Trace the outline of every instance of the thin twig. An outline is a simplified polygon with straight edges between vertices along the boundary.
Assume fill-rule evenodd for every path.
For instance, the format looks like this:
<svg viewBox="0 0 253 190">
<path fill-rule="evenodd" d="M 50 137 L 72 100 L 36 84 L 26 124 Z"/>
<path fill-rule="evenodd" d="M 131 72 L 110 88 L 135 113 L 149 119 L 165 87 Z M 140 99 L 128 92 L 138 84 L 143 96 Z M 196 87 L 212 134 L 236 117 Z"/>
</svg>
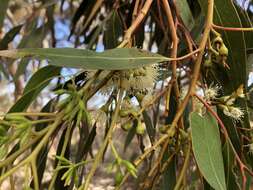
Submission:
<svg viewBox="0 0 253 190">
<path fill-rule="evenodd" d="M 45 135 L 38 144 L 30 155 L 15 166 L 1 176 L 0 177 L 0 183 L 5 179 L 15 172 L 21 167 L 27 164 L 32 162 L 37 156 L 42 147 L 43 147 L 48 140 L 50 136 L 51 136 L 58 126 L 62 121 L 63 113 L 60 113 L 59 116 L 54 123 L 50 125 L 50 128 Z"/>
<path fill-rule="evenodd" d="M 98 152 L 95 157 L 94 161 L 90 170 L 86 177 L 85 182 L 82 186 L 77 189 L 80 190 L 88 190 L 90 182 L 95 173 L 95 172 L 101 161 L 103 156 L 103 154 L 105 150 L 109 140 L 111 137 L 113 132 L 116 125 L 115 125 L 117 120 L 120 107 L 121 103 L 123 99 L 123 92 L 125 92 L 121 89 L 120 89 L 118 101 L 116 104 L 116 106 L 112 119 L 109 129 L 105 138 L 102 145 L 101 146 Z"/>
<path fill-rule="evenodd" d="M 185 175 L 186 175 L 186 173 L 188 166 L 190 158 L 191 149 L 191 145 L 190 144 L 187 146 L 187 150 L 183 166 L 181 170 L 178 178 L 177 179 L 176 186 L 175 184 L 174 190 L 180 190 L 181 184 Z"/>
<path fill-rule="evenodd" d="M 244 28 L 230 27 L 221 26 L 214 24 L 212 24 L 212 27 L 216 29 L 227 31 L 233 31 L 237 32 L 235 31 L 243 32 L 241 31 L 246 32 L 252 32 L 253 31 L 253 27 L 249 28 Z"/>
<path fill-rule="evenodd" d="M 200 71 L 201 64 L 204 53 L 204 52 L 208 39 L 212 26 L 213 20 L 213 16 L 214 0 L 208 0 L 208 7 L 206 25 L 199 47 L 200 51 L 196 60 L 193 72 L 192 77 L 191 83 L 187 94 L 182 102 L 179 107 L 172 123 L 172 126 L 175 127 L 177 123 L 184 111 L 187 105 L 190 98 L 195 92 L 195 90 L 199 75 Z"/>
<path fill-rule="evenodd" d="M 39 190 L 39 185 L 38 176 L 36 164 L 36 159 L 35 159 L 31 162 L 31 166 L 33 177 L 34 189 L 37 190 Z"/>
<path fill-rule="evenodd" d="M 64 157 L 67 147 L 67 145 L 68 145 L 71 138 L 70 138 L 72 126 L 70 126 L 72 125 L 68 126 L 64 139 L 63 145 L 62 148 L 60 155 L 60 157 Z M 57 177 L 57 175 L 59 171 L 57 168 L 61 165 L 61 161 L 59 160 L 55 169 L 49 185 L 49 189 L 48 187 L 49 190 L 53 189 L 54 184 Z"/>
<path fill-rule="evenodd" d="M 146 1 L 143 7 L 137 17 L 131 25 L 127 30 L 125 33 L 124 38 L 124 39 L 120 45 L 117 47 L 125 47 L 125 45 L 129 43 L 130 40 L 132 35 L 134 32 L 138 27 L 145 17 L 147 13 L 150 8 L 151 4 L 152 4 L 153 0 L 146 0 Z"/>
</svg>

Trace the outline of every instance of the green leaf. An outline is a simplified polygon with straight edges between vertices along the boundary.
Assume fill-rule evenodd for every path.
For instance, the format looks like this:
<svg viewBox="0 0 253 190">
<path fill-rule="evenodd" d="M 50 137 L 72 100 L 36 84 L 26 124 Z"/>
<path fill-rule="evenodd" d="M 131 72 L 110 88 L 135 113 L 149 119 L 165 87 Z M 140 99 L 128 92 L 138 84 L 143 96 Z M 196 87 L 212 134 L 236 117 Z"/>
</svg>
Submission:
<svg viewBox="0 0 253 190">
<path fill-rule="evenodd" d="M 40 93 L 35 89 L 31 91 L 30 92 L 25 94 L 12 106 L 8 112 L 8 113 L 19 112 L 25 111 L 29 106 L 32 102 L 37 96 Z"/>
<path fill-rule="evenodd" d="M 0 160 L 1 160 L 6 156 L 8 152 L 8 148 L 5 146 L 1 146 L 0 149 Z"/>
<path fill-rule="evenodd" d="M 144 110 L 142 115 L 143 115 L 144 122 L 147 130 L 147 132 L 151 142 L 152 143 L 154 142 L 155 134 L 156 130 L 155 132 L 155 127 L 153 125 L 151 118 L 147 112 L 147 111 Z"/>
<path fill-rule="evenodd" d="M 238 32 L 224 31 L 226 32 L 219 31 L 222 35 L 224 41 L 229 51 L 227 62 L 230 67 L 229 70 L 216 71 L 216 75 L 219 79 L 219 81 L 224 87 L 225 94 L 229 94 L 233 91 L 238 88 L 239 85 L 243 84 L 247 87 L 247 69 L 246 62 L 247 64 L 246 51 L 246 46 L 244 33 L 239 31 Z M 235 7 L 232 0 L 215 0 L 214 9 L 214 23 L 218 25 L 230 27 L 242 27 L 241 20 Z M 207 10 L 207 0 L 199 0 L 201 7 L 203 13 L 206 14 Z"/>
<path fill-rule="evenodd" d="M 194 112 L 190 114 L 190 123 L 192 131 L 192 138 L 193 150 L 196 161 L 199 168 L 204 177 L 207 181 L 214 189 L 221 190 L 226 190 L 225 176 L 224 169 L 223 161 L 222 152 L 221 148 L 220 135 L 217 123 L 215 119 L 208 113 L 203 117 Z"/>
<path fill-rule="evenodd" d="M 14 27 L 8 31 L 0 42 L 0 48 L 1 50 L 9 48 L 8 47 L 8 45 L 15 37 L 20 31 L 23 26 L 24 25 L 19 25 Z"/>
<path fill-rule="evenodd" d="M 19 25 L 15 27 L 14 27 L 8 31 L 0 41 L 0 50 L 8 49 L 8 45 L 15 37 L 20 31 L 23 25 Z M 3 63 L 0 63 L 0 70 L 8 80 L 9 77 L 9 74 L 6 68 L 5 68 Z"/>
<path fill-rule="evenodd" d="M 110 18 L 107 22 L 106 25 L 106 29 L 104 33 L 104 44 L 106 49 L 109 49 L 114 48 L 118 45 L 119 41 L 118 40 L 120 36 L 121 36 L 123 32 L 123 28 L 120 17 L 119 16 L 117 12 L 118 11 L 113 11 L 113 12 Z"/>
<path fill-rule="evenodd" d="M 29 34 L 22 38 L 22 40 L 20 43 L 18 48 L 38 48 L 42 47 L 42 42 L 46 33 L 48 25 L 44 25 L 39 28 L 36 28 L 32 30 Z M 16 71 L 15 75 L 15 79 L 16 79 L 25 72 L 27 65 L 28 67 L 29 60 L 27 59 L 22 59 L 18 65 L 17 71 Z"/>
<path fill-rule="evenodd" d="M 235 164 L 234 166 L 235 157 L 233 151 L 232 151 L 230 146 L 228 142 L 229 141 L 226 141 L 223 146 L 222 152 L 223 150 L 224 165 L 226 177 L 226 184 L 228 189 L 231 190 L 235 190 L 240 189 L 239 185 L 233 170 L 234 170 Z"/>
<path fill-rule="evenodd" d="M 57 166 L 58 162 L 59 161 L 63 161 L 63 163 L 70 166 L 70 168 L 71 168 L 73 164 L 70 160 L 70 143 L 68 143 L 64 152 L 64 155 L 61 157 L 58 156 L 58 159 L 55 159 L 55 166 Z M 57 175 L 56 180 L 54 185 L 55 189 L 59 189 L 63 190 L 67 189 L 64 184 L 64 180 L 63 182 L 61 179 L 68 170 L 67 168 L 60 170 Z M 66 131 L 67 133 L 67 128 L 65 128 L 62 133 L 60 137 L 60 139 L 57 147 L 56 154 L 56 155 L 60 155 L 62 151 L 64 142 L 65 141 Z M 70 135 L 70 139 L 71 137 L 73 135 Z M 71 131 L 73 129 L 72 127 Z"/>
<path fill-rule="evenodd" d="M 82 155 L 86 155 L 91 149 L 93 143 L 96 135 L 96 131 L 97 127 L 96 128 L 96 123 L 95 123 L 92 128 L 92 130 L 91 130 L 87 139 L 85 143 Z"/>
<path fill-rule="evenodd" d="M 48 79 L 52 79 L 54 77 L 58 76 L 60 73 L 61 68 L 59 67 L 51 66 L 47 66 L 38 70 L 31 78 L 27 83 L 24 89 L 24 94 L 27 93 L 32 90 L 36 88 L 46 80 Z"/>
<path fill-rule="evenodd" d="M 42 90 L 49 84 L 53 77 L 58 76 L 60 73 L 60 69 L 59 67 L 47 66 L 38 70 L 31 78 L 28 82 L 24 90 L 24 93 L 22 97 L 10 108 L 9 113 L 14 112 L 21 112 L 27 109 L 29 106 Z"/>
<path fill-rule="evenodd" d="M 49 64 L 57 66 L 66 67 L 85 69 L 106 70 L 120 70 L 137 68 L 160 62 L 164 61 L 168 61 L 169 59 L 163 56 L 143 50 L 134 48 L 119 48 L 105 51 L 101 53 L 96 52 L 88 50 L 71 48 L 36 48 L 32 49 L 26 49 L 6 50 L 0 51 L 0 56 L 13 58 L 32 57 L 39 59 L 44 59 L 48 60 Z"/>
<path fill-rule="evenodd" d="M 4 21 L 4 20 L 7 10 L 9 2 L 9 0 L 1 0 L 0 13 L 0 31 L 3 25 Z"/>
<path fill-rule="evenodd" d="M 247 12 L 248 11 L 246 11 L 241 7 L 235 4 L 235 7 L 237 11 L 238 15 L 239 16 L 241 21 L 242 27 L 248 28 L 253 27 L 252 23 L 250 19 L 250 17 Z M 253 33 L 251 32 L 244 32 L 245 37 L 245 41 L 247 49 L 249 49 L 253 48 L 253 40 L 252 42 Z"/>
<path fill-rule="evenodd" d="M 133 125 L 129 131 L 126 137 L 124 144 L 124 150 L 125 152 L 132 141 L 136 133 L 136 129 L 138 122 L 136 119 L 133 121 Z"/>
<path fill-rule="evenodd" d="M 171 161 L 168 165 L 168 166 L 164 172 L 161 177 L 161 183 L 159 185 L 159 190 L 165 190 L 174 189 L 176 182 L 176 172 L 177 162 L 176 157 L 173 157 Z M 170 155 L 169 151 L 168 151 L 164 154 L 162 162 L 164 162 L 163 163 L 167 161 Z"/>
<path fill-rule="evenodd" d="M 39 152 L 36 158 L 36 167 L 38 175 L 39 185 L 40 186 L 41 186 L 43 178 L 46 168 L 48 155 L 50 146 L 50 142 L 47 142 Z M 54 99 L 51 99 L 41 110 L 41 112 L 50 112 L 52 109 L 54 101 Z M 45 123 L 38 123 L 37 125 L 36 123 L 35 129 L 36 131 L 40 131 L 44 129 L 49 124 Z M 34 188 L 34 179 L 33 179 L 30 184 L 31 187 Z M 36 148 L 39 142 L 38 142 L 34 144 L 32 148 Z M 38 117 L 38 119 L 43 119 L 43 117 Z"/>
<path fill-rule="evenodd" d="M 188 3 L 187 0 L 180 0 L 175 2 L 178 9 L 181 15 L 183 21 L 187 28 L 190 30 L 194 27 L 195 22 Z"/>
</svg>

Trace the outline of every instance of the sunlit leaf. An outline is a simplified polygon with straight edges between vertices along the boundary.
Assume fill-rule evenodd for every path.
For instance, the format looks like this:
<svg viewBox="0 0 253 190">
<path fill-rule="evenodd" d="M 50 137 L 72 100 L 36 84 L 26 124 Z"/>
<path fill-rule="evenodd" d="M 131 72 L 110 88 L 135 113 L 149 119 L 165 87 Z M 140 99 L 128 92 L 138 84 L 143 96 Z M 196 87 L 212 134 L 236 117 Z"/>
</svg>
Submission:
<svg viewBox="0 0 253 190">
<path fill-rule="evenodd" d="M 66 67 L 86 69 L 114 70 L 133 69 L 168 60 L 168 58 L 157 54 L 142 50 L 134 48 L 119 48 L 105 51 L 101 53 L 91 51 L 82 49 L 66 48 L 39 48 L 35 49 L 26 49 L 8 50 L 0 51 L 0 56 L 8 57 L 12 58 L 33 57 L 39 59 L 44 59 L 48 60 L 49 64 L 57 66 Z"/>
</svg>

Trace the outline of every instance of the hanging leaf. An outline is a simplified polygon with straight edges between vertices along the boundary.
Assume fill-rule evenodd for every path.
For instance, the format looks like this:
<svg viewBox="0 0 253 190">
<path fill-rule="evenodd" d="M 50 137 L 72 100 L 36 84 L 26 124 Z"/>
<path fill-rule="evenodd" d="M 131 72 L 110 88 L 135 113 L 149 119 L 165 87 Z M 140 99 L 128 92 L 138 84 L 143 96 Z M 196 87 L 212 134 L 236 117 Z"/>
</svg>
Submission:
<svg viewBox="0 0 253 190">
<path fill-rule="evenodd" d="M 131 143 L 133 139 L 136 134 L 136 129 L 138 122 L 137 120 L 134 120 L 132 126 L 129 131 L 126 137 L 124 144 L 124 150 L 125 152 Z"/>
<path fill-rule="evenodd" d="M 155 139 L 154 140 L 155 136 L 155 131 L 156 133 L 155 129 L 154 124 L 153 126 L 152 120 L 148 113 L 146 112 L 148 111 L 143 111 L 143 115 L 142 113 L 144 121 L 147 131 L 149 138 L 151 143 L 153 143 Z"/>
<path fill-rule="evenodd" d="M 0 51 L 0 56 L 12 58 L 33 57 L 39 59 L 47 59 L 50 65 L 75 68 L 85 69 L 112 70 L 120 70 L 137 68 L 160 62 L 169 60 L 169 58 L 153 53 L 146 51 L 134 48 L 119 48 L 105 51 L 101 53 L 95 52 L 89 50 L 69 48 L 32 48 L 30 49 L 26 49 L 6 50 Z"/>
<path fill-rule="evenodd" d="M 38 70 L 31 78 L 27 83 L 24 89 L 24 94 L 27 93 L 31 90 L 35 89 L 36 88 L 46 80 L 49 79 L 53 79 L 51 78 L 55 77 L 60 74 L 61 67 L 50 66 L 46 66 Z"/>
<path fill-rule="evenodd" d="M 229 144 L 228 141 L 226 141 L 222 148 L 224 161 L 224 165 L 226 177 L 226 184 L 228 189 L 231 190 L 235 190 L 240 189 L 240 187 L 238 183 L 238 178 L 237 180 L 234 171 L 234 167 L 235 167 L 234 163 L 235 159 L 234 153 L 233 153 Z"/>
<path fill-rule="evenodd" d="M 42 42 L 47 31 L 48 25 L 44 25 L 40 27 L 32 30 L 29 34 L 30 35 L 25 36 L 20 43 L 19 48 L 38 48 L 42 47 Z M 25 72 L 26 69 L 29 63 L 29 60 L 25 59 L 22 59 L 19 64 L 17 70 L 15 74 L 15 79 L 16 79 Z"/>
<path fill-rule="evenodd" d="M 179 10 L 179 11 L 181 14 L 182 19 L 187 28 L 190 30 L 194 27 L 195 22 L 193 17 L 192 14 L 191 10 L 188 4 L 187 0 L 179 0 L 181 1 L 176 1 L 176 5 Z"/>
<path fill-rule="evenodd" d="M 13 40 L 17 34 L 19 34 L 20 31 L 23 26 L 24 25 L 19 25 L 15 27 L 14 27 L 7 32 L 3 38 L 3 39 L 0 40 L 0 50 L 3 50 L 8 48 L 8 44 L 12 41 L 13 41 Z"/>
<path fill-rule="evenodd" d="M 47 66 L 38 70 L 31 78 L 28 82 L 24 90 L 24 93 L 22 97 L 10 108 L 9 113 L 14 112 L 21 112 L 27 109 L 29 106 L 38 95 L 50 82 L 54 77 L 59 75 L 60 71 L 60 69 L 59 67 Z"/>
<path fill-rule="evenodd" d="M 20 31 L 23 26 L 24 25 L 19 25 L 15 27 L 14 27 L 8 31 L 0 41 L 0 50 L 8 49 L 8 45 L 12 40 L 13 42 L 13 40 L 17 34 L 19 34 Z M 4 65 L 1 61 L 0 66 L 0 70 L 8 80 L 9 77 L 9 74 L 6 68 L 5 67 L 5 63 Z"/>
<path fill-rule="evenodd" d="M 7 10 L 9 2 L 9 0 L 1 0 L 0 13 L 0 31 L 3 25 L 4 21 L 4 20 Z"/>
<path fill-rule="evenodd" d="M 215 119 L 208 113 L 203 117 L 197 113 L 193 112 L 190 116 L 190 123 L 192 131 L 192 138 L 193 150 L 196 161 L 199 168 L 201 172 L 206 180 L 214 189 L 221 190 L 226 190 L 225 176 L 224 169 L 223 161 L 222 152 L 221 148 L 220 135 L 217 123 Z"/>
<path fill-rule="evenodd" d="M 104 33 L 104 44 L 106 49 L 108 49 L 115 48 L 119 43 L 118 39 L 123 33 L 123 27 L 119 16 L 117 12 L 115 11 L 113 11 L 112 15 L 111 15 L 109 20 L 106 23 L 106 29 Z"/>
</svg>

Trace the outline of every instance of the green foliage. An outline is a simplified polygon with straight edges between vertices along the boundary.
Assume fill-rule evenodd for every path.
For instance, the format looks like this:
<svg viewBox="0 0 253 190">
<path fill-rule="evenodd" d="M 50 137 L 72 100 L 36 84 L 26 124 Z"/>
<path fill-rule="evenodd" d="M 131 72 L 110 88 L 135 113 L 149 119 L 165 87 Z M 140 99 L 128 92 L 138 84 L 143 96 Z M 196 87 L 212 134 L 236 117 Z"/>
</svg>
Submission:
<svg viewBox="0 0 253 190">
<path fill-rule="evenodd" d="M 120 48 L 109 50 L 99 53 L 87 50 L 67 48 L 51 49 L 43 48 L 41 49 L 28 49 L 12 50 L 8 50 L 0 51 L 0 55 L 12 58 L 33 57 L 40 59 L 47 59 L 50 65 L 65 67 L 86 69 L 91 70 L 91 69 L 96 70 L 120 70 L 137 68 L 145 66 L 159 62 L 168 60 L 169 59 L 160 55 L 145 51 L 134 48 Z"/>
<path fill-rule="evenodd" d="M 201 116 L 197 113 L 192 112 L 190 119 L 190 123 L 192 131 L 192 136 L 193 150 L 197 164 L 201 172 L 205 178 L 214 189 L 226 189 L 225 177 L 223 161 L 221 147 L 220 135 L 218 126 L 216 121 L 209 113 L 204 116 Z"/>
</svg>

